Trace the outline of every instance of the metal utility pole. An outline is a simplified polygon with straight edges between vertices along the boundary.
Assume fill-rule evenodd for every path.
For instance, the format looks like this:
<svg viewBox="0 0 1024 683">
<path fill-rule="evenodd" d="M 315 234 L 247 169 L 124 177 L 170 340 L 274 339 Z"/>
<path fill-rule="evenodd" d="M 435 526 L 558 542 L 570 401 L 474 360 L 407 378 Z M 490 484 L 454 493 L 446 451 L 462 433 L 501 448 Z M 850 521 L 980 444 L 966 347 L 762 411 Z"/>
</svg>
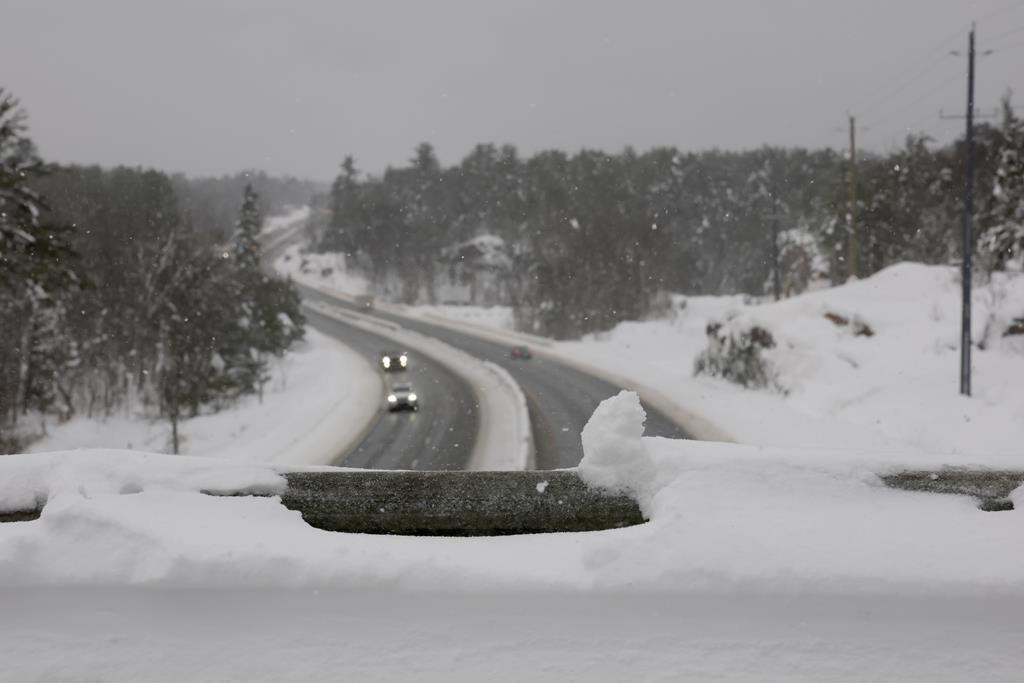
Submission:
<svg viewBox="0 0 1024 683">
<path fill-rule="evenodd" d="M 859 246 L 856 229 L 856 207 L 857 185 L 856 162 L 856 124 L 854 115 L 848 115 L 849 123 L 849 148 L 848 189 L 847 223 L 848 235 L 848 274 L 850 278 L 859 277 Z"/>
<path fill-rule="evenodd" d="M 973 244 L 972 227 L 974 176 L 974 154 L 973 131 L 975 57 L 975 27 L 973 22 L 968 40 L 968 74 L 965 147 L 965 170 L 962 260 L 962 316 L 960 378 L 960 393 L 965 396 L 971 396 L 971 304 L 972 282 L 972 258 Z"/>
</svg>

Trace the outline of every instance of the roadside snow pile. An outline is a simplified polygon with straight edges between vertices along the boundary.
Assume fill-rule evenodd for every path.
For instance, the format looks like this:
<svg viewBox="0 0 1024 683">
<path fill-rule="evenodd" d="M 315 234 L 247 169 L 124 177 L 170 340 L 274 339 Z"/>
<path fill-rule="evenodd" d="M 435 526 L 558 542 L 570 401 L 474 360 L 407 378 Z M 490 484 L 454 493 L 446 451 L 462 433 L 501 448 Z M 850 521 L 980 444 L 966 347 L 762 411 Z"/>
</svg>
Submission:
<svg viewBox="0 0 1024 683">
<path fill-rule="evenodd" d="M 578 342 L 558 343 L 558 355 L 600 371 L 630 378 L 643 396 L 645 388 L 660 393 L 741 443 L 822 447 L 837 446 L 890 451 L 957 454 L 1018 453 L 1024 434 L 1024 344 L 1014 332 L 1014 320 L 1024 316 L 1024 277 L 1000 277 L 975 289 L 973 337 L 980 346 L 973 354 L 974 398 L 966 399 L 958 394 L 960 286 L 956 270 L 948 267 L 898 264 L 864 280 L 831 289 L 816 291 L 776 303 L 748 304 L 738 297 L 690 297 L 671 320 L 619 324 L 613 331 Z M 753 391 L 723 379 L 693 373 L 701 354 L 707 364 L 709 356 L 726 369 L 713 374 L 729 376 L 740 365 L 749 386 L 774 386 L 780 391 Z M 750 335 L 760 329 L 772 343 L 759 344 L 754 355 L 750 343 L 729 342 Z M 713 327 L 717 341 L 709 345 L 709 324 Z"/>
<path fill-rule="evenodd" d="M 494 306 L 490 307 L 462 305 L 442 305 L 436 306 L 421 305 L 412 307 L 404 307 L 401 312 L 427 319 L 439 318 L 464 324 L 482 327 L 490 330 L 507 331 L 514 331 L 514 318 L 513 309 L 508 306 Z"/>
<path fill-rule="evenodd" d="M 581 434 L 584 456 L 578 467 L 579 475 L 590 485 L 629 494 L 639 502 L 645 514 L 649 514 L 650 499 L 653 494 L 652 487 L 655 474 L 653 465 L 642 441 L 646 413 L 641 405 L 639 397 L 635 392 L 622 391 L 618 395 L 603 401 L 586 424 Z"/>
<path fill-rule="evenodd" d="M 353 296 L 367 294 L 371 289 L 368 281 L 362 275 L 348 272 L 345 254 L 335 252 L 321 253 L 306 251 L 304 245 L 289 246 L 274 263 L 274 267 L 278 272 L 306 285 L 323 288 Z"/>
<path fill-rule="evenodd" d="M 640 414 L 635 397 L 627 393 L 603 405 L 587 432 L 588 469 L 612 484 L 648 482 L 650 523 L 605 532 L 481 538 L 423 538 L 334 533 L 307 527 L 299 513 L 285 508 L 278 497 L 209 497 L 200 490 L 281 492 L 280 469 L 225 460 L 98 450 L 0 457 L 0 511 L 11 512 L 47 501 L 38 520 L 0 524 L 0 585 L 51 585 L 58 584 L 240 587 L 271 586 L 330 586 L 354 590 L 395 588 L 435 592 L 522 591 L 654 592 L 685 595 L 748 592 L 769 595 L 1009 596 L 1024 601 L 1024 510 L 986 513 L 969 497 L 905 492 L 884 487 L 876 475 L 905 467 L 940 467 L 944 458 L 871 455 L 845 451 L 775 449 L 638 437 Z M 1020 460 L 984 457 L 976 463 L 1005 469 Z"/>
<path fill-rule="evenodd" d="M 380 377 L 363 357 L 338 342 L 308 328 L 305 341 L 272 365 L 272 378 L 265 388 L 262 404 L 255 396 L 248 396 L 222 411 L 183 420 L 179 426 L 183 453 L 260 462 L 276 462 L 294 464 L 328 464 L 359 436 L 376 413 L 380 401 L 366 398 L 384 396 Z M 123 448 L 168 453 L 170 445 L 170 424 L 143 414 L 125 416 L 114 416 L 101 421 L 81 417 L 50 428 L 47 436 L 32 444 L 30 451 L 37 453 L 82 448 Z"/>
<path fill-rule="evenodd" d="M 308 220 L 310 213 L 310 206 L 294 207 L 282 214 L 267 217 L 261 231 L 263 235 L 271 235 L 294 226 L 299 223 Z"/>
</svg>

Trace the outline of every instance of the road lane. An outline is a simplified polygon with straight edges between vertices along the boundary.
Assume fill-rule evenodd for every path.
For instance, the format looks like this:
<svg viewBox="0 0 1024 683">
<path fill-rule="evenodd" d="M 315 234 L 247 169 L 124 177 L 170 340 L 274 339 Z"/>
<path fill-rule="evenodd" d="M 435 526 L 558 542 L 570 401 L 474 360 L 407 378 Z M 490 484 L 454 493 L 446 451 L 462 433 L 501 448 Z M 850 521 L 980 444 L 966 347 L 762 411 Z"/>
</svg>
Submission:
<svg viewBox="0 0 1024 683">
<path fill-rule="evenodd" d="M 529 361 L 513 360 L 508 355 L 509 347 L 424 321 L 375 310 L 363 312 L 441 340 L 478 358 L 493 362 L 505 368 L 519 384 L 527 399 L 533 432 L 538 470 L 576 466 L 582 457 L 581 431 L 600 401 L 621 391 L 619 387 L 553 360 L 536 357 Z M 675 438 L 689 438 L 684 430 L 661 412 L 645 405 L 647 413 L 645 435 Z M 358 311 L 354 304 L 312 288 L 297 284 L 304 298 Z"/>
<path fill-rule="evenodd" d="M 361 468 L 440 470 L 464 469 L 472 452 L 479 426 L 476 398 L 471 387 L 442 365 L 410 349 L 410 368 L 403 372 L 384 373 L 385 382 L 409 382 L 420 397 L 420 411 L 389 413 L 382 405 L 380 415 L 364 440 L 350 453 L 340 455 L 334 464 Z M 395 344 L 384 333 L 377 334 L 346 323 L 307 307 L 303 310 L 309 323 L 321 332 L 337 339 L 376 364 L 381 350 L 395 348 Z"/>
</svg>

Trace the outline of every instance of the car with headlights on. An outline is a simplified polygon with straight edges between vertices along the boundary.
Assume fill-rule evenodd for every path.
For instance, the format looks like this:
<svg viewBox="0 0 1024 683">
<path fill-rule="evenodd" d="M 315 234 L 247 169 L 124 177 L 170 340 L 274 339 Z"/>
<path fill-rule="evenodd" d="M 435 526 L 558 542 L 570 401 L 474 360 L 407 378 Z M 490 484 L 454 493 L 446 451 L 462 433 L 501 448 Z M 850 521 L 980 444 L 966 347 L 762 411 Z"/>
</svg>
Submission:
<svg viewBox="0 0 1024 683">
<path fill-rule="evenodd" d="M 386 398 L 389 412 L 395 412 L 399 410 L 408 410 L 417 411 L 419 407 L 419 397 L 410 384 L 393 384 Z"/>
<path fill-rule="evenodd" d="M 382 351 L 380 360 L 382 368 L 386 372 L 391 372 L 404 370 L 407 368 L 409 360 L 407 352 L 402 351 Z"/>
</svg>

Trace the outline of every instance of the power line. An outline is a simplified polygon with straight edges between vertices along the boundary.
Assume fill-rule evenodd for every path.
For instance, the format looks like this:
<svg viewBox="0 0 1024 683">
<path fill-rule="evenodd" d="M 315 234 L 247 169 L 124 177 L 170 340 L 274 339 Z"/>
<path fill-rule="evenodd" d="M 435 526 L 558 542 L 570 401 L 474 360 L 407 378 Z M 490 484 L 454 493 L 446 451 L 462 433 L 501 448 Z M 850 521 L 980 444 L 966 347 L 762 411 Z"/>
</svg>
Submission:
<svg viewBox="0 0 1024 683">
<path fill-rule="evenodd" d="M 883 96 L 875 98 L 857 110 L 862 114 L 866 112 L 870 112 L 882 103 L 903 91 L 906 87 L 911 85 L 928 74 L 935 68 L 946 60 L 948 53 L 944 51 L 926 65 L 926 67 L 917 72 L 912 76 L 902 81 L 895 87 L 888 90 Z"/>
<path fill-rule="evenodd" d="M 1002 7 L 994 9 L 993 11 L 981 16 L 978 20 L 978 22 L 986 21 L 1007 11 L 1019 8 L 1024 7 L 1024 0 L 1017 0 Z"/>
<path fill-rule="evenodd" d="M 961 32 L 959 28 L 956 32 L 950 34 L 928 50 L 924 58 L 917 60 L 907 67 L 898 72 L 894 79 L 889 80 L 889 85 L 884 85 L 873 90 L 871 94 L 862 99 L 857 109 L 861 113 L 869 110 L 883 100 L 887 99 L 907 85 L 927 74 L 933 68 L 942 62 L 943 58 L 948 54 L 949 45 L 953 39 L 959 36 Z M 916 70 L 913 77 L 908 79 L 906 75 Z M 899 83 L 896 87 L 891 86 L 894 80 Z M 921 62 L 926 62 L 924 67 L 920 68 Z"/>
<path fill-rule="evenodd" d="M 881 124 L 889 122 L 894 116 L 918 104 L 930 96 L 934 94 L 954 81 L 962 77 L 962 74 L 954 72 L 948 75 L 941 81 L 919 95 L 914 99 L 891 110 L 885 115 L 872 120 L 867 127 L 874 128 Z"/>
<path fill-rule="evenodd" d="M 995 46 L 1001 39 L 1015 35 L 1024 32 L 1024 25 L 1001 32 L 988 38 L 988 42 L 990 46 Z"/>
</svg>

